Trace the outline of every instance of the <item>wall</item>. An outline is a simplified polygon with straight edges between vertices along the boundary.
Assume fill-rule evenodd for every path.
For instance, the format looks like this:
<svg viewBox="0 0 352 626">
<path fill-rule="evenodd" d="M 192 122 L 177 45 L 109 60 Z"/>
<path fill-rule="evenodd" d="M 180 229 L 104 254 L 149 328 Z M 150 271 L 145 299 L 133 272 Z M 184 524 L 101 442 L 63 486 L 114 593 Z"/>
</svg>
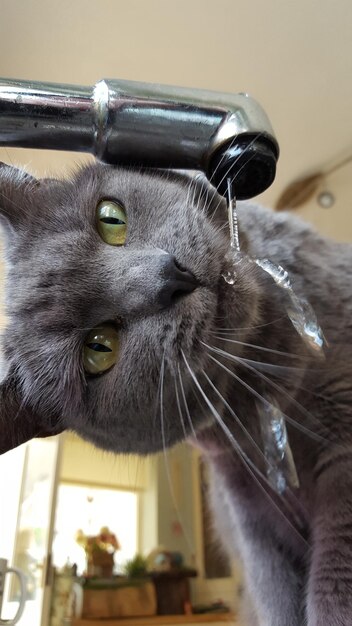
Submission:
<svg viewBox="0 0 352 626">
<path fill-rule="evenodd" d="M 99 449 L 70 433 L 65 435 L 63 454 L 60 476 L 60 481 L 75 482 L 115 488 L 136 490 L 147 489 L 150 483 L 150 459 L 129 455 L 117 455 Z"/>
<path fill-rule="evenodd" d="M 196 566 L 196 546 L 194 510 L 194 491 L 196 487 L 192 480 L 193 462 L 193 452 L 189 445 L 185 444 L 176 446 L 165 454 L 161 452 L 158 457 L 158 542 L 167 548 L 171 548 L 176 551 L 180 551 L 184 555 L 187 565 Z"/>
<path fill-rule="evenodd" d="M 352 163 L 349 164 L 327 177 L 325 181 L 320 185 L 316 195 L 302 207 L 295 211 L 295 214 L 310 222 L 321 232 L 326 235 L 330 236 L 339 241 L 352 242 L 352 236 Z M 332 193 L 335 198 L 335 203 L 331 208 L 325 209 L 318 205 L 317 196 L 322 191 L 328 191 Z"/>
</svg>

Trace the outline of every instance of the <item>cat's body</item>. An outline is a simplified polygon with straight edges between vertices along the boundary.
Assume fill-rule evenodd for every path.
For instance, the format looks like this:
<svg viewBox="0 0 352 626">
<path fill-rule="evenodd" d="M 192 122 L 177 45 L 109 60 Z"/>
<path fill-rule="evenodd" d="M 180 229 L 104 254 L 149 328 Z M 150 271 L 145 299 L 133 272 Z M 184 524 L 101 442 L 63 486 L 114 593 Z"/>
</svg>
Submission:
<svg viewBox="0 0 352 626">
<path fill-rule="evenodd" d="M 101 165 L 85 169 L 70 181 L 38 181 L 6 167 L 0 168 L 1 210 L 7 225 L 8 275 L 7 301 L 10 323 L 2 342 L 8 371 L 1 388 L 0 452 L 33 436 L 69 427 L 103 448 L 145 453 L 188 437 L 204 450 L 211 466 L 213 506 L 220 535 L 228 551 L 241 554 L 257 623 L 261 626 L 303 626 L 343 626 L 352 624 L 352 327 L 351 246 L 328 242 L 298 220 L 249 205 L 239 207 L 240 239 L 247 256 L 236 267 L 236 281 L 232 287 L 222 279 L 229 242 L 225 208 L 211 189 L 178 175 L 118 170 Z M 301 487 L 278 495 L 267 486 L 265 464 L 258 448 L 263 448 L 258 413 L 263 405 L 261 397 L 277 402 L 285 415 Z M 312 356 L 287 317 L 279 288 L 249 257 L 266 258 L 288 269 L 297 294 L 310 299 L 329 344 L 325 361 Z M 82 368 L 82 348 L 87 333 L 98 324 L 113 322 L 119 330 L 120 350 L 117 364 L 100 377 L 88 378 Z M 128 215 L 127 244 L 119 248 L 102 242 L 96 227 L 96 206 L 103 197 L 122 201 Z"/>
<path fill-rule="evenodd" d="M 291 489 L 281 499 L 271 492 L 271 500 L 257 483 L 255 472 L 250 473 L 222 435 L 220 445 L 214 446 L 215 433 L 204 431 L 199 438 L 208 455 L 212 472 L 212 500 L 220 539 L 226 548 L 240 554 L 244 562 L 248 588 L 254 599 L 260 626 L 300 626 L 308 622 L 309 626 L 335 626 L 352 624 L 352 428 L 352 247 L 324 240 L 297 220 L 246 205 L 239 212 L 239 220 L 248 237 L 251 256 L 269 258 L 289 271 L 297 293 L 308 297 L 322 325 L 329 345 L 325 363 L 313 357 L 304 362 L 289 357 L 284 364 L 294 368 L 285 370 L 265 368 L 259 371 L 266 379 L 243 366 L 235 371 L 248 382 L 247 374 L 252 374 L 250 384 L 253 388 L 278 400 L 282 409 L 288 416 L 313 433 L 313 438 L 288 423 L 289 436 L 300 481 L 300 490 Z M 262 311 L 261 326 L 251 331 L 245 341 L 263 347 L 300 354 L 301 346 L 290 347 L 290 328 L 285 325 L 277 332 L 283 320 L 271 323 L 279 315 L 271 310 L 268 301 Z M 258 413 L 262 408 L 260 401 L 237 380 L 232 378 L 227 400 L 259 445 L 261 441 Z M 232 423 L 231 430 L 246 453 L 265 472 L 261 459 L 239 427 Z M 272 363 L 283 363 L 277 355 L 248 348 L 246 358 Z M 270 289 L 269 300 L 274 296 Z"/>
</svg>

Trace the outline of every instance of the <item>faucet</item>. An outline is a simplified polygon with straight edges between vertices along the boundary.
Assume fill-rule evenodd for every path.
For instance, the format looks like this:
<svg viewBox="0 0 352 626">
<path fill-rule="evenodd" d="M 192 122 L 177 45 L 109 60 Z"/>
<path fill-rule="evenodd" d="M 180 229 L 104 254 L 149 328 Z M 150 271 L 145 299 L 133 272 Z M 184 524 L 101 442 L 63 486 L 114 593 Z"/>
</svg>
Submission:
<svg viewBox="0 0 352 626">
<path fill-rule="evenodd" d="M 92 87 L 6 79 L 0 79 L 0 146 L 6 146 L 89 152 L 106 163 L 143 167 L 201 170 L 221 195 L 227 195 L 230 181 L 233 195 L 238 199 L 247 199 L 265 191 L 274 180 L 279 152 L 278 144 L 267 116 L 258 103 L 245 93 L 231 94 L 122 80 L 102 80 Z"/>
</svg>

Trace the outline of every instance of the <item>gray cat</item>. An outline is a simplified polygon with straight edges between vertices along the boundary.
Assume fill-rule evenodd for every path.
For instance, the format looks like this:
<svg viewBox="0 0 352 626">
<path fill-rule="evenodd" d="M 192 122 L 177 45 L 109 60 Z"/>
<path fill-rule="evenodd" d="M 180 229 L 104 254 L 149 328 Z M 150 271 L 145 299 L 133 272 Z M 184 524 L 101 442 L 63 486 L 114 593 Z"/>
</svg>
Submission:
<svg viewBox="0 0 352 626">
<path fill-rule="evenodd" d="M 1 386 L 0 453 L 36 436 L 43 436 L 70 429 L 101 447 L 118 452 L 150 453 L 188 437 L 205 452 L 212 472 L 212 499 L 219 535 L 229 552 L 239 551 L 244 563 L 247 586 L 253 605 L 253 622 L 263 626 L 347 626 L 352 624 L 352 350 L 352 295 L 351 280 L 352 246 L 329 242 L 297 219 L 247 204 L 239 207 L 240 238 L 246 254 L 236 267 L 235 285 L 228 285 L 221 276 L 228 266 L 225 257 L 229 242 L 225 203 L 206 182 L 171 172 L 135 171 L 97 165 L 85 167 L 69 180 L 38 179 L 6 165 L 0 167 L 1 216 L 6 238 L 8 324 L 3 336 L 4 373 Z M 328 341 L 325 362 L 312 356 L 288 319 L 280 290 L 262 269 L 250 261 L 250 257 L 268 258 L 288 269 L 297 295 L 309 297 Z M 301 486 L 288 488 L 280 495 L 268 485 L 259 416 L 268 401 L 278 404 L 285 417 Z"/>
</svg>

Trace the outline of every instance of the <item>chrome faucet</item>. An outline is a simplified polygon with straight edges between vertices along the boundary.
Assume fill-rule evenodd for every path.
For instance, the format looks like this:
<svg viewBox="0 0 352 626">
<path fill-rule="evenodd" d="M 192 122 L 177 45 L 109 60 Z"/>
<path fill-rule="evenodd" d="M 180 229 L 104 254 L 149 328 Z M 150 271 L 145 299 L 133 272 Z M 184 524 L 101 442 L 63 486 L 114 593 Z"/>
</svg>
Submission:
<svg viewBox="0 0 352 626">
<path fill-rule="evenodd" d="M 227 193 L 229 180 L 238 199 L 250 198 L 267 189 L 274 179 L 279 151 L 277 142 L 267 116 L 258 103 L 246 94 L 229 94 L 121 80 L 101 80 L 92 88 L 72 85 L 0 79 L 0 146 L 6 146 L 89 152 L 106 163 L 147 167 L 201 170 L 222 195 Z"/>
</svg>

